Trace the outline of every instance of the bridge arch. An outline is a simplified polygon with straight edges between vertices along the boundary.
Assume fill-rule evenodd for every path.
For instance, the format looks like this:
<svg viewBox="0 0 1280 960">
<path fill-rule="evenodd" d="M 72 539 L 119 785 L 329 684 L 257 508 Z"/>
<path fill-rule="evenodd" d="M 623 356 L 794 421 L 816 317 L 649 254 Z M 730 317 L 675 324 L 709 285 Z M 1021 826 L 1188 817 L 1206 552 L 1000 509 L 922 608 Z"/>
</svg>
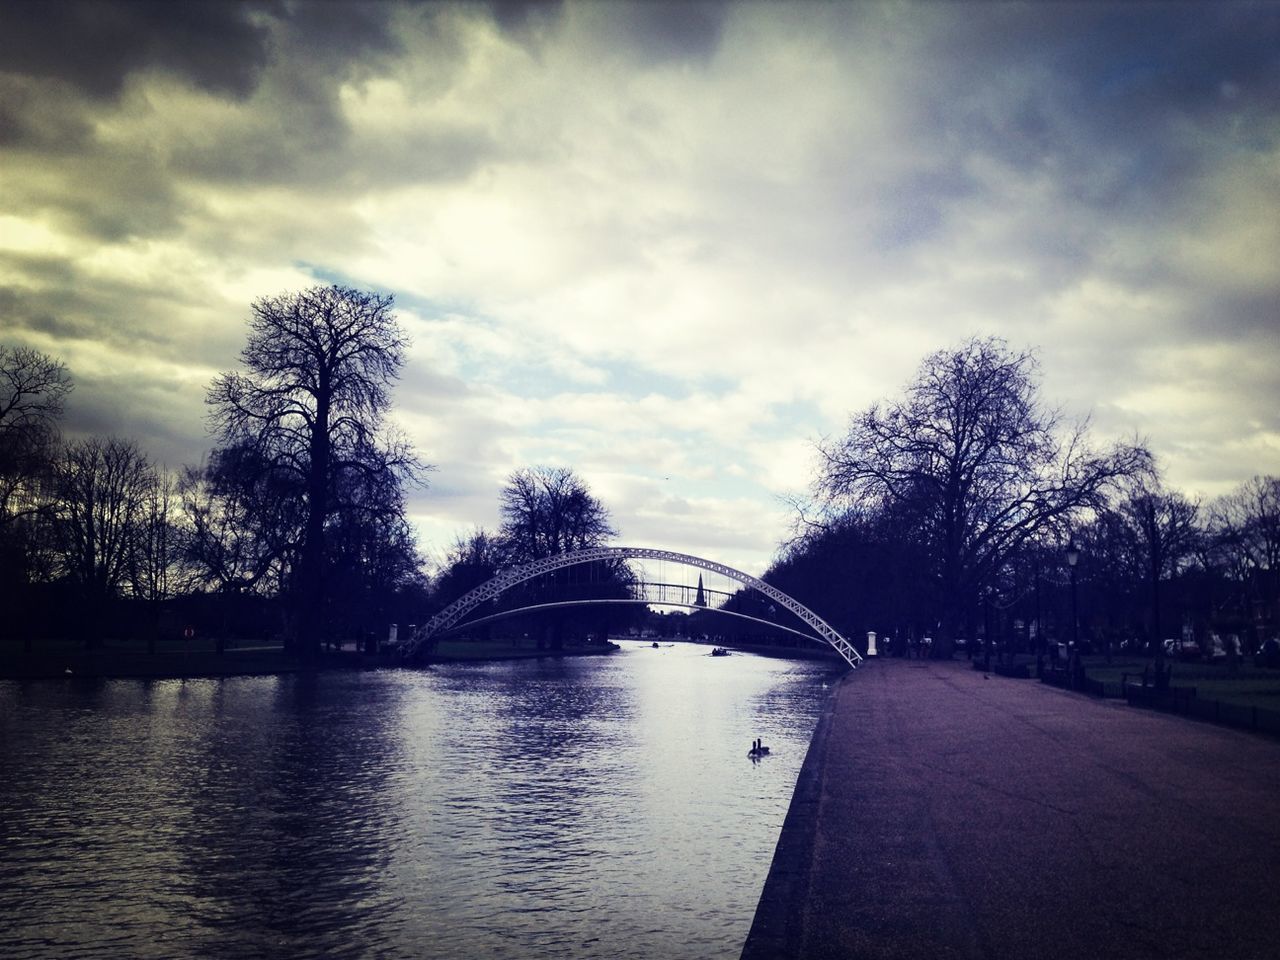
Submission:
<svg viewBox="0 0 1280 960">
<path fill-rule="evenodd" d="M 557 570 L 581 564 L 609 560 L 644 559 L 673 562 L 716 573 L 755 589 L 795 615 L 813 631 L 815 641 L 828 644 L 853 668 L 863 659 L 844 637 L 815 613 L 793 598 L 764 581 L 729 566 L 699 557 L 656 548 L 615 546 L 588 548 L 543 558 L 502 572 L 450 604 L 412 634 L 404 650 L 406 657 L 412 657 L 462 621 L 476 607 L 520 583 Z"/>
</svg>

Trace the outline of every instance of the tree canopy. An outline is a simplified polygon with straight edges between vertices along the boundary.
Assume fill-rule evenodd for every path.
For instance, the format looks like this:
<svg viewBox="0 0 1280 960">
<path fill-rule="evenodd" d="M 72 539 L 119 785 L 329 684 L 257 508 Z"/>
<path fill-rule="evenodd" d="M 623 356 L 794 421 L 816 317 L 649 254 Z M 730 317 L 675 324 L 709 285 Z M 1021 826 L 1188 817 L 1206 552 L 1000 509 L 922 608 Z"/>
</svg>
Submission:
<svg viewBox="0 0 1280 960">
<path fill-rule="evenodd" d="M 608 510 L 590 491 L 586 483 L 569 468 L 538 466 L 514 471 L 501 492 L 500 507 L 502 519 L 500 539 L 509 561 L 522 563 L 582 548 L 600 545 L 617 533 L 611 526 Z"/>
<path fill-rule="evenodd" d="M 821 466 L 814 485 L 818 502 L 829 515 L 857 506 L 864 510 L 893 510 L 924 541 L 928 565 L 922 584 L 937 597 L 943 643 L 949 641 L 968 602 L 1014 552 L 1043 533 L 1064 528 L 1086 511 L 1097 508 L 1119 481 L 1147 468 L 1150 457 L 1142 446 L 1118 444 L 1101 453 L 1089 447 L 1085 422 L 1070 423 L 1040 401 L 1038 364 L 1032 352 L 1016 351 L 999 338 L 974 338 L 953 349 L 929 354 L 900 400 L 874 405 L 851 418 L 846 435 L 820 443 Z"/>
<path fill-rule="evenodd" d="M 57 436 L 57 424 L 62 414 L 64 401 L 72 388 L 72 382 L 64 364 L 33 349 L 0 345 L 0 531 L 10 522 L 36 512 L 42 506 L 33 485 L 47 470 L 55 455 L 54 446 Z"/>
<path fill-rule="evenodd" d="M 212 422 L 223 444 L 253 451 L 253 461 L 293 487 L 304 514 L 296 564 L 287 577 L 295 617 L 290 631 L 306 651 L 315 651 L 321 641 L 324 582 L 332 557 L 333 523 L 357 515 L 379 520 L 383 530 L 401 538 L 404 530 L 393 521 L 403 513 L 402 484 L 420 482 L 424 469 L 407 443 L 387 429 L 385 417 L 390 405 L 390 389 L 401 369 L 406 342 L 392 310 L 393 297 L 330 284 L 254 302 L 247 345 L 240 355 L 246 371 L 222 374 L 213 381 L 207 396 Z"/>
</svg>

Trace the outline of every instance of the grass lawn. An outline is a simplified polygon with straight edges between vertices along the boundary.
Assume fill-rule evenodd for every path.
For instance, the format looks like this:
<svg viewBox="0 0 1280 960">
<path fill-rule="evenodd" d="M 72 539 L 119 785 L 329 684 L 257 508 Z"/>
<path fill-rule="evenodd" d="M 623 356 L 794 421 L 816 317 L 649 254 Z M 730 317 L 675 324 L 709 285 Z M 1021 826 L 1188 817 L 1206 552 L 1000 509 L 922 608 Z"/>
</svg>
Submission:
<svg viewBox="0 0 1280 960">
<path fill-rule="evenodd" d="M 1280 711 L 1280 670 L 1259 668 L 1247 661 L 1239 663 L 1234 671 L 1224 662 L 1209 663 L 1171 660 L 1165 662 L 1172 666 L 1172 685 L 1180 687 L 1195 687 L 1199 700 L 1218 700 L 1243 706 Z M 1145 658 L 1115 657 L 1109 666 L 1101 656 L 1084 657 L 1087 675 L 1106 684 L 1107 696 L 1119 696 L 1122 674 L 1129 673 L 1131 680 L 1146 668 L 1153 674 L 1153 660 Z"/>
<path fill-rule="evenodd" d="M 188 639 L 161 639 L 156 644 L 154 653 L 148 652 L 146 639 L 108 639 L 92 649 L 86 649 L 84 643 L 70 640 L 38 638 L 33 640 L 29 653 L 22 642 L 8 639 L 0 643 L 0 678 L 79 677 L 211 677 L 247 674 L 268 674 L 294 672 L 301 669 L 382 666 L 383 658 L 362 657 L 350 643 L 341 652 L 327 652 L 315 659 L 306 661 L 284 652 L 281 644 L 258 640 L 228 640 L 221 655 L 216 650 L 216 640 L 210 637 Z"/>
<path fill-rule="evenodd" d="M 363 668 L 401 665 L 400 656 L 391 649 L 374 656 L 364 655 L 350 640 L 339 650 L 325 650 L 318 658 L 305 660 L 284 652 L 281 643 L 258 640 L 228 640 L 219 655 L 214 638 L 199 637 L 188 640 L 158 640 L 154 653 L 149 653 L 144 639 L 111 639 L 88 651 L 81 641 L 35 639 L 29 654 L 20 640 L 0 640 L 0 678 L 75 677 L 211 677 L 244 674 L 286 673 L 304 669 Z M 610 652 L 604 645 L 572 646 L 560 651 L 538 649 L 532 641 L 514 644 L 504 640 L 448 640 L 440 644 L 431 661 L 478 661 L 532 658 L 542 656 L 596 654 Z"/>
<path fill-rule="evenodd" d="M 190 639 L 159 639 L 156 644 L 156 654 L 177 655 L 188 653 L 213 653 L 216 649 L 216 638 L 206 636 Z M 72 655 L 86 652 L 85 642 L 64 639 L 37 638 L 32 641 L 31 654 L 38 656 L 55 656 Z M 103 641 L 91 652 L 101 654 L 147 654 L 147 641 L 140 638 L 112 638 Z M 224 650 L 246 651 L 251 650 L 281 652 L 281 643 L 256 639 L 227 639 Z M 24 655 L 23 641 L 11 638 L 0 639 L 0 656 L 5 658 Z"/>
</svg>

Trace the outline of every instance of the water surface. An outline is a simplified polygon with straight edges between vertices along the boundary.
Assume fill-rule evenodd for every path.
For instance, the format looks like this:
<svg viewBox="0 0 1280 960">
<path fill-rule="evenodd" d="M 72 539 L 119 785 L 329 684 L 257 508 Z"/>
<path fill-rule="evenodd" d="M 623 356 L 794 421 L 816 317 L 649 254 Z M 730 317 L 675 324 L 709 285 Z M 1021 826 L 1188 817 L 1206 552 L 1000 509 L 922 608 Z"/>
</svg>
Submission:
<svg viewBox="0 0 1280 960">
<path fill-rule="evenodd" d="M 706 646 L 624 643 L 621 653 L 600 657 L 441 666 L 434 669 L 179 681 L 0 681 L 0 956 L 9 957 L 733 958 L 745 939 L 805 750 L 834 671 L 828 664 L 738 656 L 710 658 Z M 773 747 L 771 757 L 754 764 L 745 753 L 758 735 Z"/>
</svg>

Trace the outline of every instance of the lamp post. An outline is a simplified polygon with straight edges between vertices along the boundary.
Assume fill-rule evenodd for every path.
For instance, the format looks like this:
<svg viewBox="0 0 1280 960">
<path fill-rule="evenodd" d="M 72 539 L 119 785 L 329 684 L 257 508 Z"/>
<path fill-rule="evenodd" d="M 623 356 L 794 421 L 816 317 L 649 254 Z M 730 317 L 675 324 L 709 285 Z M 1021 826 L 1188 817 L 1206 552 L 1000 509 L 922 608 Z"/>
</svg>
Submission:
<svg viewBox="0 0 1280 960">
<path fill-rule="evenodd" d="M 1041 594 L 1040 561 L 1037 556 L 1034 571 L 1034 588 L 1035 606 L 1034 629 L 1034 647 L 1038 655 L 1047 651 L 1047 643 L 1042 625 L 1041 608 Z"/>
<path fill-rule="evenodd" d="M 988 585 L 982 590 L 983 636 L 983 662 L 984 670 L 990 670 L 990 656 L 993 643 L 990 627 L 990 611 L 992 588 Z"/>
<path fill-rule="evenodd" d="M 1072 540 L 1066 550 L 1066 560 L 1069 568 L 1071 589 L 1072 628 L 1073 661 L 1078 663 L 1079 649 L 1078 613 L 1076 569 L 1080 556 L 1079 547 Z"/>
</svg>

